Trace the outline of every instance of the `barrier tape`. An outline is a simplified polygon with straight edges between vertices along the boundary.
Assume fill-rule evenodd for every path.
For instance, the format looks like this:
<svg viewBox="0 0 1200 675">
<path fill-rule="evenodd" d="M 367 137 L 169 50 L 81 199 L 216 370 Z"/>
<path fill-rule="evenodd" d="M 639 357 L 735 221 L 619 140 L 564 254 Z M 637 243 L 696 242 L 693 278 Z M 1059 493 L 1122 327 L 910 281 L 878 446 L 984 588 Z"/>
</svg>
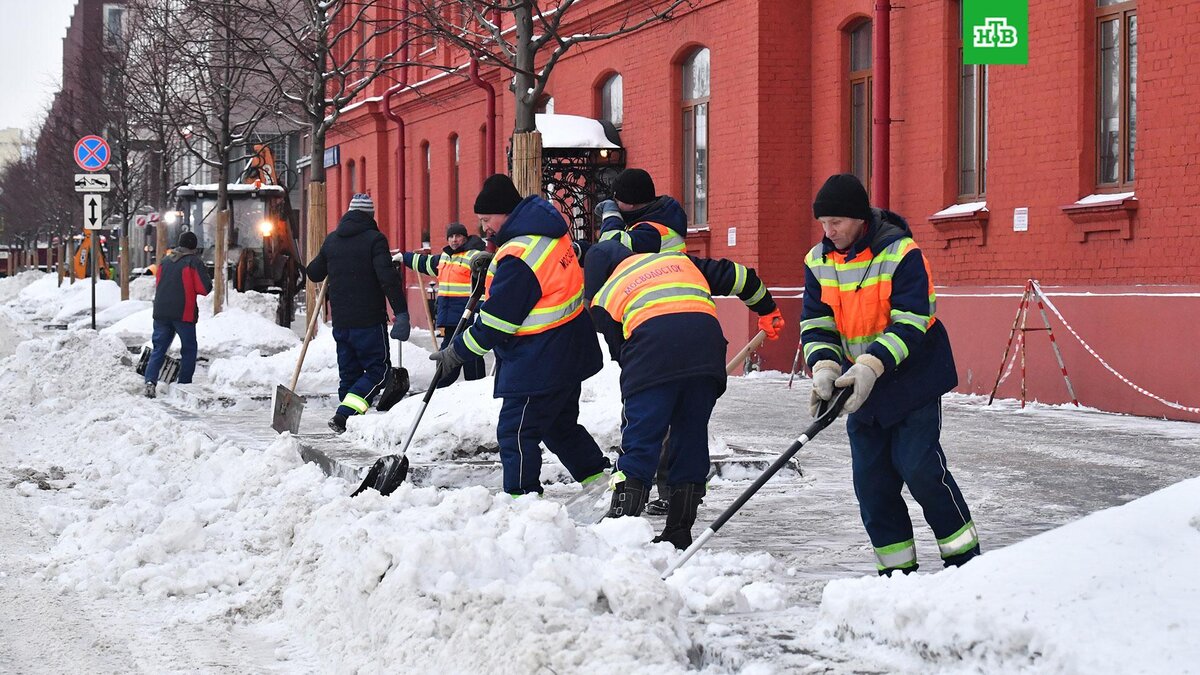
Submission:
<svg viewBox="0 0 1200 675">
<path fill-rule="evenodd" d="M 1186 406 L 1166 399 L 1153 393 L 1134 383 L 1107 363 L 1074 329 L 1065 319 L 1063 315 L 1049 298 L 1044 294 L 1037 281 L 1032 281 L 1033 287 L 1038 296 L 1066 328 L 1084 348 L 1091 355 L 1107 370 L 1134 390 L 1171 408 L 1193 413 L 1200 413 L 1200 407 Z"/>
</svg>

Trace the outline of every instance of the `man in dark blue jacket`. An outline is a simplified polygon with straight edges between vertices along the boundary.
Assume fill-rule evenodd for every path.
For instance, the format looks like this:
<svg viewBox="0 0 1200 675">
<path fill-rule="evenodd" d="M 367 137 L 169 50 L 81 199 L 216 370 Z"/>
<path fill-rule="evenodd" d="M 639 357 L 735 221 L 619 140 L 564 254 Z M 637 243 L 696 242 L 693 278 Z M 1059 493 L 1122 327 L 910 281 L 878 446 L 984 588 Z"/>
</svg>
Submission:
<svg viewBox="0 0 1200 675">
<path fill-rule="evenodd" d="M 608 517 L 635 516 L 642 512 L 669 427 L 670 434 L 665 455 L 669 457 L 667 522 L 657 541 L 668 541 L 682 550 L 692 543 L 691 531 L 705 488 L 709 468 L 708 423 L 714 404 L 726 388 L 725 352 L 727 344 L 717 317 L 713 296 L 735 295 L 760 316 L 759 325 L 774 340 L 784 323 L 773 299 L 753 269 L 731 261 L 697 258 L 678 252 L 634 254 L 618 241 L 604 241 L 589 249 L 585 258 L 585 295 L 591 303 L 592 320 L 607 341 L 612 359 L 621 363 L 622 452 L 612 477 L 613 497 Z"/>
<path fill-rule="evenodd" d="M 145 370 L 145 397 L 155 398 L 157 382 L 168 350 L 176 335 L 181 339 L 181 358 L 177 381 L 180 385 L 192 383 L 197 357 L 196 323 L 198 319 L 197 297 L 206 295 L 212 290 L 212 282 L 205 266 L 198 256 L 196 235 L 189 231 L 181 233 L 177 245 L 161 262 L 156 275 L 156 288 L 153 306 L 153 348 Z"/>
<path fill-rule="evenodd" d="M 936 295 L 929 264 L 912 237 L 908 224 L 897 213 L 871 208 L 865 188 L 852 173 L 831 176 L 818 192 L 813 205 L 814 217 L 820 221 L 826 236 L 805 257 L 805 289 L 800 329 L 805 358 L 813 373 L 810 413 L 815 417 L 822 401 L 831 399 L 835 388 L 853 389 L 844 407 L 852 455 L 853 480 L 863 522 L 875 550 L 880 575 L 917 570 L 912 522 L 901 490 L 905 486 L 920 505 L 938 541 L 940 556 L 946 566 L 963 564 L 980 553 L 977 531 L 964 497 L 949 470 L 940 442 L 941 418 L 940 398 L 958 383 L 947 330 L 935 315 Z"/>
<path fill-rule="evenodd" d="M 471 279 L 472 261 L 484 251 L 486 244 L 480 237 L 468 234 L 465 224 L 455 222 L 447 226 L 447 244 L 440 255 L 421 254 L 412 252 L 403 252 L 394 256 L 393 260 L 417 271 L 435 277 L 438 281 L 435 323 L 437 334 L 441 339 L 440 348 L 445 349 L 450 343 L 454 331 L 466 308 L 471 289 Z M 469 358 L 461 368 L 467 381 L 482 379 L 487 374 L 483 358 Z M 460 368 L 443 374 L 438 384 L 438 388 L 449 386 L 458 378 Z"/>
<path fill-rule="evenodd" d="M 612 186 L 614 199 L 601 202 L 595 210 L 601 219 L 600 241 L 615 239 L 635 253 L 686 252 L 687 214 L 677 200 L 667 195 L 656 196 L 653 180 L 645 169 L 627 168 L 617 175 Z"/>
<path fill-rule="evenodd" d="M 410 327 L 406 298 L 400 276 L 392 264 L 388 243 L 374 220 L 374 205 L 369 195 L 356 193 L 334 232 L 327 236 L 319 252 L 310 262 L 306 271 L 311 281 L 320 282 L 327 278 L 330 285 L 327 295 L 331 307 L 339 370 L 339 405 L 328 425 L 336 433 L 343 433 L 349 416 L 365 413 L 384 386 L 391 373 L 385 300 L 390 303 L 395 319 L 391 332 L 392 338 L 403 341 L 409 337 Z"/>
<path fill-rule="evenodd" d="M 602 358 L 592 322 L 583 311 L 583 274 L 576 257 L 564 218 L 549 202 L 535 195 L 522 199 L 509 178 L 497 173 L 486 180 L 473 207 L 486 234 L 498 249 L 488 271 L 488 295 L 474 323 L 448 347 L 430 356 L 444 372 L 458 366 L 465 360 L 495 350 L 497 362 L 494 396 L 503 399 L 497 430 L 504 476 L 502 489 L 513 495 L 542 492 L 540 477 L 542 441 L 580 483 L 601 479 L 610 462 L 578 419 L 581 382 L 601 370 Z"/>
</svg>

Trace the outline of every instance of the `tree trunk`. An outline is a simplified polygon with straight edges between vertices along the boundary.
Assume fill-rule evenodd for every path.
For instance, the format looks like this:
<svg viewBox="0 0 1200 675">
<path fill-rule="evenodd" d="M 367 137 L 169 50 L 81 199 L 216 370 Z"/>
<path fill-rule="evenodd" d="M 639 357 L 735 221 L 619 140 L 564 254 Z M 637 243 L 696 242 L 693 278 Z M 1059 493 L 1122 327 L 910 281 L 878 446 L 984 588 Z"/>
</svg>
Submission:
<svg viewBox="0 0 1200 675">
<path fill-rule="evenodd" d="M 167 223 L 161 219 L 156 225 L 155 262 L 161 268 L 162 261 L 165 256 L 168 245 Z"/>
<path fill-rule="evenodd" d="M 327 222 L 326 187 L 324 182 L 310 182 L 308 186 L 308 211 L 306 256 L 309 263 L 318 254 L 325 238 Z M 310 279 L 306 286 L 306 316 L 311 318 L 320 308 L 315 306 L 317 294 L 315 285 Z"/>
<path fill-rule="evenodd" d="M 536 195 L 543 196 L 542 175 L 542 144 L 540 132 L 535 131 L 523 133 L 514 133 L 512 140 L 512 176 L 514 184 L 519 193 L 524 196 Z"/>
<path fill-rule="evenodd" d="M 229 210 L 225 208 L 218 211 L 217 219 L 216 240 L 214 259 L 214 266 L 213 285 L 214 289 L 213 308 L 214 315 L 219 314 L 223 307 L 225 292 L 225 270 L 227 241 L 230 216 Z"/>
<path fill-rule="evenodd" d="M 128 247 L 129 243 L 127 234 L 125 231 L 127 224 L 122 226 L 122 231 L 119 241 L 119 266 L 121 297 L 122 301 L 127 301 L 129 298 L 129 280 L 130 272 Z"/>
</svg>

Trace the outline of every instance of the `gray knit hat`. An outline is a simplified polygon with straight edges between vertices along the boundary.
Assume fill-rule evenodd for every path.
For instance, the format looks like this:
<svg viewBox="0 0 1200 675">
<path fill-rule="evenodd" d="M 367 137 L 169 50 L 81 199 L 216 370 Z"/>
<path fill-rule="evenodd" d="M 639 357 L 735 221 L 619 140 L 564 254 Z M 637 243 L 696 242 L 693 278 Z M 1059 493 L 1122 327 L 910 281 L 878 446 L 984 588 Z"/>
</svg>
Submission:
<svg viewBox="0 0 1200 675">
<path fill-rule="evenodd" d="M 362 211 L 370 214 L 374 213 L 375 207 L 370 195 L 362 193 L 355 193 L 351 199 L 348 210 L 353 211 Z"/>
</svg>

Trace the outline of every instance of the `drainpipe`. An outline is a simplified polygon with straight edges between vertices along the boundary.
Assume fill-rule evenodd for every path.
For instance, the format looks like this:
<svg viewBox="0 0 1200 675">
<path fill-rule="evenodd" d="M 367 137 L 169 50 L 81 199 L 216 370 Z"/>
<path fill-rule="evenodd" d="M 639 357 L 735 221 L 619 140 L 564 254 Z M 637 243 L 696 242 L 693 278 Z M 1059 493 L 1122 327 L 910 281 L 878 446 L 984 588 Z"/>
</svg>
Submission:
<svg viewBox="0 0 1200 675">
<path fill-rule="evenodd" d="M 871 188 L 872 204 L 882 208 L 889 208 L 890 162 L 890 21 L 891 3 L 887 0 L 875 0 L 875 20 L 873 34 L 873 96 L 872 183 Z"/>
<path fill-rule="evenodd" d="M 495 154 L 496 126 L 495 122 L 496 116 L 496 94 L 492 85 L 479 76 L 479 63 L 478 58 L 473 56 L 470 61 L 468 74 L 471 82 L 485 91 L 487 108 L 486 117 L 486 128 L 485 137 L 486 141 L 485 160 L 486 175 L 491 175 L 495 173 L 496 158 Z"/>
<path fill-rule="evenodd" d="M 485 165 L 487 176 L 496 173 L 496 94 L 492 85 L 484 80 L 479 75 L 478 57 L 472 57 L 470 63 L 468 74 L 471 81 L 485 91 L 487 108 L 485 126 L 485 140 L 487 147 L 485 153 Z M 500 9 L 496 8 L 493 12 L 493 23 L 500 33 L 502 16 Z"/>
<path fill-rule="evenodd" d="M 406 142 L 405 123 L 402 117 L 392 109 L 392 99 L 407 87 L 409 57 L 410 53 L 409 37 L 410 23 L 406 20 L 402 28 L 401 38 L 402 42 L 401 60 L 403 64 L 400 69 L 399 82 L 384 92 L 382 104 L 383 111 L 386 117 L 396 123 L 398 135 L 396 174 L 398 186 L 397 193 L 397 222 L 400 238 L 400 249 L 404 250 L 408 248 L 406 221 L 406 161 L 405 146 Z M 410 12 L 410 0 L 404 0 L 402 7 L 402 16 L 408 17 Z"/>
</svg>

